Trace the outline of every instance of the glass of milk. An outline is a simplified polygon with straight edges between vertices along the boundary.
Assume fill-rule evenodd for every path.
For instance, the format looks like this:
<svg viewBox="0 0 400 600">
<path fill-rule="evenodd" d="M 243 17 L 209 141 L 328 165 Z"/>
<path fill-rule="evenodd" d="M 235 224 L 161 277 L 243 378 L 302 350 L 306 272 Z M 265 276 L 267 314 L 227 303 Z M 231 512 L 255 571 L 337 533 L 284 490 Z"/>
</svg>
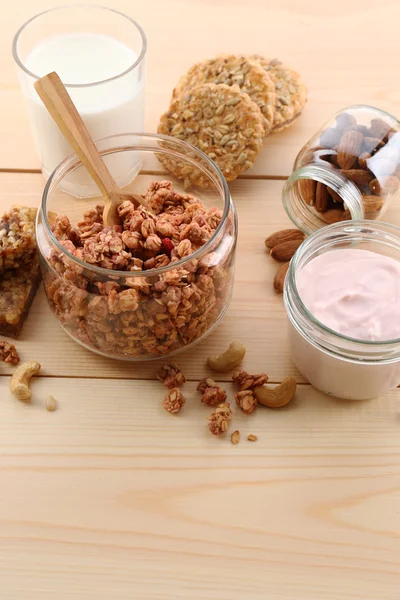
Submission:
<svg viewBox="0 0 400 600">
<path fill-rule="evenodd" d="M 73 151 L 42 103 L 34 88 L 35 80 L 55 70 L 61 78 L 94 140 L 117 134 L 144 131 L 144 104 L 146 37 L 141 27 L 129 17 L 113 9 L 91 5 L 59 6 L 34 16 L 19 29 L 13 40 L 13 55 L 18 67 L 20 83 L 28 108 L 33 135 L 40 159 L 43 174 L 47 179 L 60 162 Z M 126 185 L 141 168 L 137 156 L 134 162 L 112 160 L 107 163 L 118 185 Z M 80 172 L 69 182 L 70 192 L 84 196 L 97 193 L 97 188 L 88 175 Z"/>
</svg>

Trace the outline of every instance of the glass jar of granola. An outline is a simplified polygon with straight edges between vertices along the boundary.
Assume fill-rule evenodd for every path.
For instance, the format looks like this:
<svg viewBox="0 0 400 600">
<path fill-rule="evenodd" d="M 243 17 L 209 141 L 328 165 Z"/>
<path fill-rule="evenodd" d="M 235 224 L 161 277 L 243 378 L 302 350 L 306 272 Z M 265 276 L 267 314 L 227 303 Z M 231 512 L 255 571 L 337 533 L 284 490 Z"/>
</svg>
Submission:
<svg viewBox="0 0 400 600">
<path fill-rule="evenodd" d="M 146 206 L 136 206 L 129 201 L 124 202 L 119 209 L 120 225 L 105 228 L 102 218 L 102 200 L 92 183 L 88 184 L 88 194 L 77 197 L 74 182 L 84 180 L 85 168 L 73 154 L 53 172 L 47 183 L 37 221 L 37 237 L 46 294 L 51 307 L 64 330 L 80 344 L 93 351 L 109 357 L 131 361 L 163 357 L 177 352 L 204 338 L 215 328 L 226 312 L 232 291 L 235 249 L 237 237 L 237 217 L 225 179 L 212 161 L 200 151 L 182 141 L 158 135 L 126 134 L 100 140 L 97 144 L 114 177 L 119 181 L 128 181 L 123 192 L 141 195 Z M 182 182 L 171 175 L 161 174 L 160 162 L 174 161 L 190 175 L 191 189 L 182 189 Z"/>
<path fill-rule="evenodd" d="M 400 161 L 400 123 L 396 118 L 381 110 L 370 106 L 356 105 L 339 112 L 323 126 L 299 152 L 294 165 L 294 171 L 285 184 L 283 192 L 283 204 L 290 219 L 307 234 L 328 224 L 353 219 L 380 219 L 394 196 L 399 193 Z"/>
</svg>

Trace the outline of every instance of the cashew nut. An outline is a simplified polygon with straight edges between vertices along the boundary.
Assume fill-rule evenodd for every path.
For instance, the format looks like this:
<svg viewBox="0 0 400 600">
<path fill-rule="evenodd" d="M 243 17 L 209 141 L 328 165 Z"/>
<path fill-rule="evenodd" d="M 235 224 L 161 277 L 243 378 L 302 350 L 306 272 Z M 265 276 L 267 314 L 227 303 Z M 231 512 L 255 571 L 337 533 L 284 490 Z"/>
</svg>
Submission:
<svg viewBox="0 0 400 600">
<path fill-rule="evenodd" d="M 282 382 L 282 383 L 271 389 L 264 386 L 258 386 L 254 387 L 253 392 L 259 403 L 270 408 L 276 408 L 284 406 L 289 403 L 295 394 L 297 385 L 295 380 L 291 377 L 286 377 Z"/>
<path fill-rule="evenodd" d="M 22 364 L 15 371 L 10 381 L 10 390 L 17 399 L 23 401 L 28 401 L 31 397 L 31 390 L 29 389 L 29 385 L 31 377 L 39 373 L 41 366 L 37 361 L 30 361 Z"/>
<path fill-rule="evenodd" d="M 246 348 L 239 342 L 232 342 L 229 346 L 227 350 L 223 353 L 217 356 L 209 357 L 207 360 L 207 364 L 212 370 L 220 372 L 227 372 L 234 369 L 239 366 L 242 361 L 244 357 L 246 352 Z"/>
</svg>

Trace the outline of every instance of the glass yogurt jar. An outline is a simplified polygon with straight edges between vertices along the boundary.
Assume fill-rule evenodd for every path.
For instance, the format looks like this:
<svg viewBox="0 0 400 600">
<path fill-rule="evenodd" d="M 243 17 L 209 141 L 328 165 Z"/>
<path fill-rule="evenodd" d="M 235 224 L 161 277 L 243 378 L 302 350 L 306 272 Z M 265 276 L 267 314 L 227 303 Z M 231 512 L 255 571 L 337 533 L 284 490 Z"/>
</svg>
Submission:
<svg viewBox="0 0 400 600">
<path fill-rule="evenodd" d="M 295 161 L 293 173 L 286 182 L 283 192 L 283 204 L 290 219 L 302 230 L 308 234 L 328 224 L 354 219 L 380 219 L 395 195 L 399 194 L 400 160 L 400 123 L 395 117 L 375 107 L 360 105 L 356 105 L 340 111 L 321 128 L 300 151 Z"/>
<path fill-rule="evenodd" d="M 311 261 L 322 254 L 339 249 L 358 249 L 367 250 L 400 261 L 400 228 L 384 223 L 373 221 L 355 221 L 353 222 L 340 222 L 323 228 L 306 239 L 292 259 L 285 282 L 284 295 L 285 307 L 289 322 L 289 339 L 293 359 L 300 372 L 317 388 L 328 394 L 347 399 L 365 399 L 377 397 L 397 387 L 400 383 L 400 339 L 392 339 L 378 342 L 355 339 L 339 334 L 323 324 L 310 313 L 303 302 L 298 290 L 299 275 L 304 267 Z"/>
<path fill-rule="evenodd" d="M 124 165 L 130 173 L 129 164 L 141 165 L 140 171 L 124 188 L 124 192 L 143 195 L 151 212 L 135 208 L 128 202 L 121 210 L 121 226 L 104 229 L 102 222 L 102 197 L 91 188 L 87 195 L 79 196 L 71 194 L 68 182 L 85 169 L 74 154 L 69 157 L 57 167 L 47 182 L 37 220 L 37 240 L 46 294 L 51 308 L 62 327 L 76 342 L 101 355 L 131 361 L 165 357 L 188 347 L 207 336 L 218 324 L 226 312 L 231 296 L 237 235 L 237 217 L 227 184 L 219 169 L 206 155 L 183 141 L 158 135 L 142 134 L 122 134 L 98 141 L 97 145 L 113 175 Z M 154 171 L 157 160 L 176 162 L 189 173 L 194 170 L 201 175 L 202 186 L 185 190 L 180 181 L 170 174 L 160 174 L 160 167 Z"/>
</svg>

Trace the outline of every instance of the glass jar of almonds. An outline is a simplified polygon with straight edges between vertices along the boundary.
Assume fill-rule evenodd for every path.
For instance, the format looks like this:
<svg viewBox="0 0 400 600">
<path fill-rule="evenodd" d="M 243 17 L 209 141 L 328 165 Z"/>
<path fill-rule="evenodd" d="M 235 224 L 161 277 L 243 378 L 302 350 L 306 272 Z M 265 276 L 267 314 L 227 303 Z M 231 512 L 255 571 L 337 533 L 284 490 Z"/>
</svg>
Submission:
<svg viewBox="0 0 400 600">
<path fill-rule="evenodd" d="M 395 195 L 399 193 L 400 161 L 400 123 L 395 117 L 375 107 L 356 105 L 340 111 L 322 127 L 300 151 L 295 161 L 294 171 L 286 183 L 283 192 L 283 204 L 288 215 L 295 224 L 307 234 L 328 224 L 353 219 L 377 219 L 381 217 Z"/>
</svg>

